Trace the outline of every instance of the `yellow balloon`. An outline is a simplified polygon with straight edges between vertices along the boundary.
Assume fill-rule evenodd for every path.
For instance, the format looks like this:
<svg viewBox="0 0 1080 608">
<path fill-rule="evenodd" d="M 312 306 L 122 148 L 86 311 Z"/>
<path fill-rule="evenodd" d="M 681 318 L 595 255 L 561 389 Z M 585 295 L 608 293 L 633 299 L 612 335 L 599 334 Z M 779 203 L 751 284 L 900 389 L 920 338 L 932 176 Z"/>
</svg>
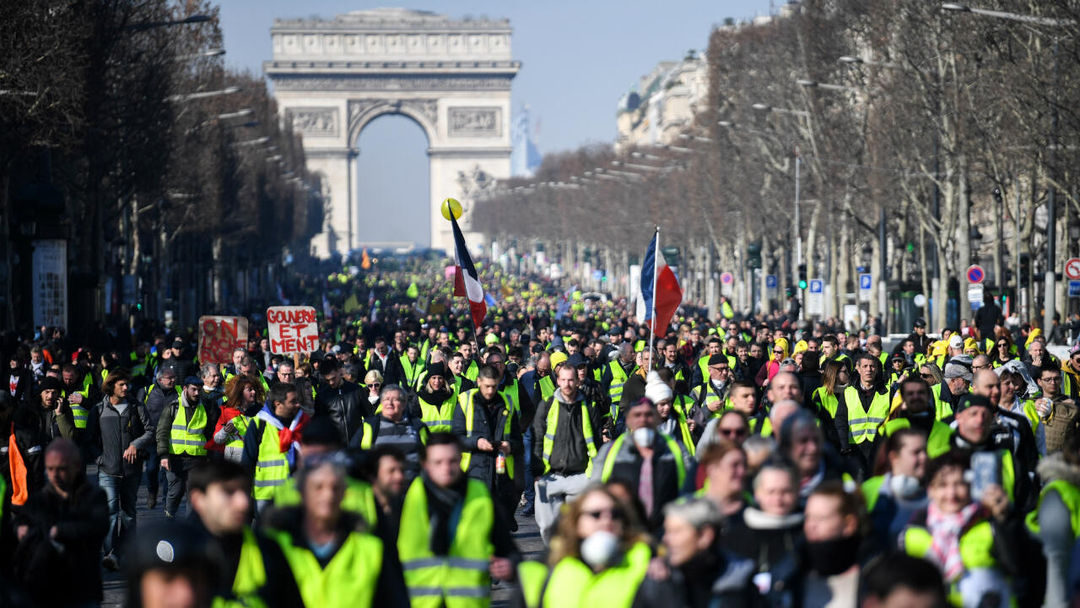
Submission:
<svg viewBox="0 0 1080 608">
<path fill-rule="evenodd" d="M 460 219 L 463 211 L 460 202 L 453 198 L 446 198 L 441 205 L 441 213 L 446 220 L 456 219 Z"/>
</svg>

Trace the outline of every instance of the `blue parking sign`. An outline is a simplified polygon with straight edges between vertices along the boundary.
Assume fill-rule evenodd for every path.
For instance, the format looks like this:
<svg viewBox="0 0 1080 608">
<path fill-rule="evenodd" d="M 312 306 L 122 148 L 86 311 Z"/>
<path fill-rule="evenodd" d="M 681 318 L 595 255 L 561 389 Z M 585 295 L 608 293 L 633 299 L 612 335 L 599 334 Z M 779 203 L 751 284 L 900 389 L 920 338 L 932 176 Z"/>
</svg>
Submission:
<svg viewBox="0 0 1080 608">
<path fill-rule="evenodd" d="M 1070 280 L 1068 283 L 1068 297 L 1073 298 L 1080 298 L 1080 280 Z"/>
<path fill-rule="evenodd" d="M 778 287 L 778 279 L 776 275 L 771 274 L 766 276 L 766 287 L 770 289 L 774 289 Z"/>
<path fill-rule="evenodd" d="M 862 290 L 872 290 L 872 275 L 868 273 L 864 273 L 859 275 L 859 288 Z"/>
<path fill-rule="evenodd" d="M 809 282 L 809 292 L 813 294 L 818 294 L 823 293 L 823 280 L 819 279 L 811 279 Z"/>
</svg>

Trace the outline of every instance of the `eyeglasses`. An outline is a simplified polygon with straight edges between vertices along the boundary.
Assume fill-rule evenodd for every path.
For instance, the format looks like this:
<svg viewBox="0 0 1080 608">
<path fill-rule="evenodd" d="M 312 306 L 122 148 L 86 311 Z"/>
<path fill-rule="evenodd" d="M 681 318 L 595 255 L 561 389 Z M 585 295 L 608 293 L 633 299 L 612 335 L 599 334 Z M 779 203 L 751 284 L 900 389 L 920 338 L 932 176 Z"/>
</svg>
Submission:
<svg viewBox="0 0 1080 608">
<path fill-rule="evenodd" d="M 598 521 L 602 519 L 606 516 L 614 521 L 621 521 L 625 519 L 625 512 L 621 509 L 616 507 L 616 508 L 587 511 L 582 511 L 582 515 L 587 516 L 592 519 Z"/>
<path fill-rule="evenodd" d="M 920 373 L 920 376 L 924 379 L 928 380 L 932 380 L 936 379 L 934 375 L 929 373 Z"/>
<path fill-rule="evenodd" d="M 1060 383 L 1062 379 L 1060 376 L 1055 376 L 1053 377 L 1048 377 L 1040 378 L 1039 380 L 1043 382 L 1054 383 Z"/>
<path fill-rule="evenodd" d="M 719 427 L 718 432 L 725 437 L 744 437 L 748 434 L 748 430 L 744 428 L 727 428 Z"/>
</svg>

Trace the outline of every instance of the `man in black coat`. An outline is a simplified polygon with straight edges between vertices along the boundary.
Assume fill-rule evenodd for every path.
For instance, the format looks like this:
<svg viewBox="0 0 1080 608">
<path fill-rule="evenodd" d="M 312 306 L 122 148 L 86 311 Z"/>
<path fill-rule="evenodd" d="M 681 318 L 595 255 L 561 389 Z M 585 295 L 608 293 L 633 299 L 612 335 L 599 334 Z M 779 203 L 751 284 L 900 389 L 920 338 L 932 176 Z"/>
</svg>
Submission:
<svg viewBox="0 0 1080 608">
<path fill-rule="evenodd" d="M 15 578 L 23 584 L 30 595 L 42 606 L 83 605 L 99 603 L 103 600 L 101 571 L 97 566 L 97 559 L 109 526 L 108 508 L 104 491 L 87 482 L 79 448 L 69 439 L 57 439 L 50 444 L 44 453 L 48 482 L 45 487 L 31 496 L 25 506 L 14 515 L 14 524 L 19 544 L 14 558 Z"/>
<path fill-rule="evenodd" d="M 512 404 L 497 390 L 501 374 L 495 367 L 484 365 L 478 372 L 477 387 L 461 395 L 459 399 L 459 407 L 454 408 L 452 428 L 455 435 L 463 438 L 464 448 L 464 466 L 467 476 L 485 483 L 491 492 L 497 509 L 501 509 L 503 518 L 516 530 L 513 516 L 523 484 L 524 445 L 521 432 L 519 417 Z"/>
<path fill-rule="evenodd" d="M 39 383 L 35 394 L 30 401 L 17 405 L 13 415 L 13 427 L 17 446 L 27 471 L 27 487 L 32 495 L 45 487 L 46 482 L 44 453 L 46 448 L 52 440 L 61 437 L 73 440 L 75 430 L 71 411 L 62 398 L 63 391 L 61 382 L 57 378 L 46 377 Z"/>
<path fill-rule="evenodd" d="M 338 430 L 341 445 L 348 445 L 351 438 L 361 429 L 364 419 L 372 415 L 373 411 L 367 398 L 366 392 L 357 385 L 343 379 L 340 363 L 332 357 L 328 357 L 321 362 L 319 370 L 325 382 L 317 388 L 314 406 L 315 417 L 328 416 Z"/>
</svg>

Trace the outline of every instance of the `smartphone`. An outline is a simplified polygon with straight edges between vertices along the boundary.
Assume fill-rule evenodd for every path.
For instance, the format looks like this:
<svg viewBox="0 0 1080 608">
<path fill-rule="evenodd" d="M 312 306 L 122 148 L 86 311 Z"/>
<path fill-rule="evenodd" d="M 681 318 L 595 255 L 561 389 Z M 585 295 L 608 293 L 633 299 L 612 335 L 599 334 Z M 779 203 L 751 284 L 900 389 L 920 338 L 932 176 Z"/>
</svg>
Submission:
<svg viewBox="0 0 1080 608">
<path fill-rule="evenodd" d="M 973 475 L 971 486 L 972 499 L 977 502 L 981 501 L 986 488 L 991 485 L 1001 485 L 1001 478 L 1000 461 L 996 452 L 975 452 L 971 458 L 971 468 Z"/>
</svg>

